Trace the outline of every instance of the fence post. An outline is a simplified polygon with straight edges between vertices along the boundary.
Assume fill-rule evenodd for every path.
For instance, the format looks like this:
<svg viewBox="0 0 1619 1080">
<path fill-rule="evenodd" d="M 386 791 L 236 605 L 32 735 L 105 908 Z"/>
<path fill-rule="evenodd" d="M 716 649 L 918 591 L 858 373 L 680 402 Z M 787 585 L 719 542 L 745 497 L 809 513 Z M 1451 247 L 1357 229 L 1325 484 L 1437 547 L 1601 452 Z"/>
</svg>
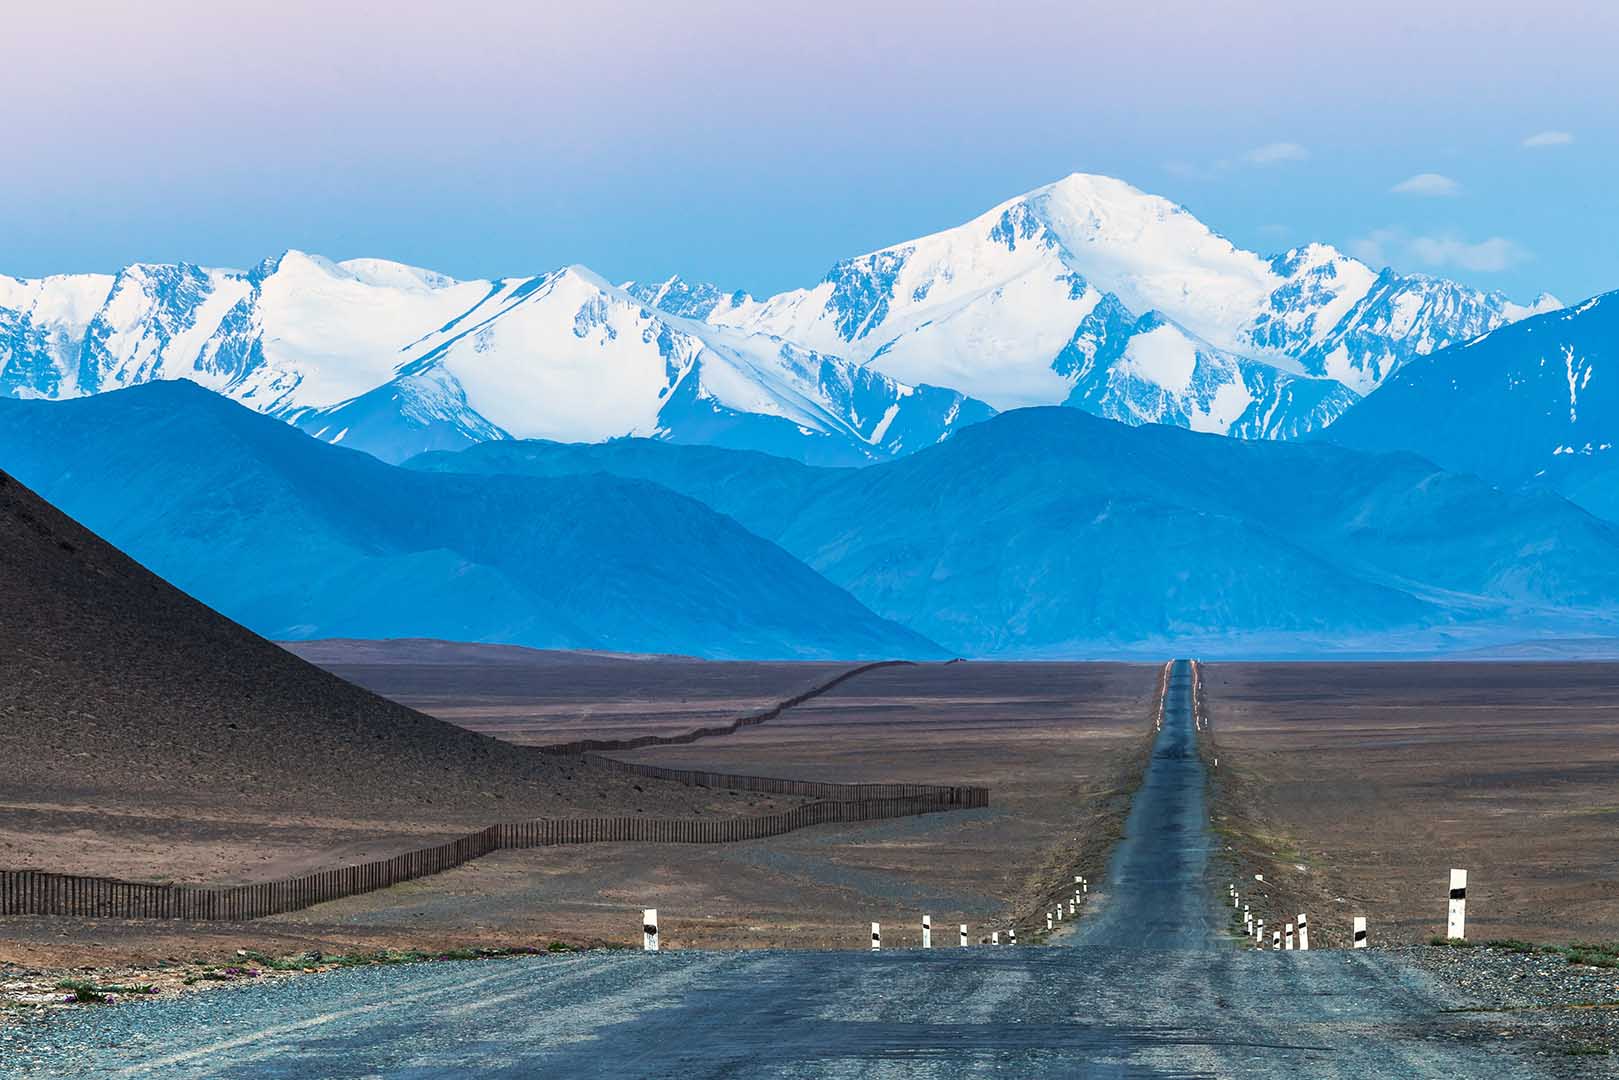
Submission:
<svg viewBox="0 0 1619 1080">
<path fill-rule="evenodd" d="M 1451 939 L 1465 939 L 1466 898 L 1467 884 L 1467 870 L 1452 868 L 1450 872 L 1449 907 L 1448 914 L 1447 937 Z"/>
<path fill-rule="evenodd" d="M 657 909 L 643 909 L 643 950 L 649 952 L 658 952 L 660 945 L 659 938 Z"/>
</svg>

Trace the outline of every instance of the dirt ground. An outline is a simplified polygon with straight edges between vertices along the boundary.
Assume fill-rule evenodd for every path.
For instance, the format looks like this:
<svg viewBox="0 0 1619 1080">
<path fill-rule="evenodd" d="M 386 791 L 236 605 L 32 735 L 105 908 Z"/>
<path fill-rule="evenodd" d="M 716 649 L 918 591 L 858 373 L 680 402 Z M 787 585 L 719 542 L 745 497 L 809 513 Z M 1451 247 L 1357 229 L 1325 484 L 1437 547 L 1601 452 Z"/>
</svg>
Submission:
<svg viewBox="0 0 1619 1080">
<path fill-rule="evenodd" d="M 1237 851 L 1245 892 L 1281 913 L 1310 912 L 1312 940 L 1342 945 L 1355 914 L 1367 915 L 1371 940 L 1385 944 L 1423 942 L 1445 933 L 1449 869 L 1468 869 L 1468 939 L 1515 939 L 1546 943 L 1619 939 L 1619 663 L 1393 663 L 1389 664 L 1210 664 L 1203 667 L 1211 724 L 1205 752 L 1221 758 L 1214 776 L 1216 826 Z"/>
<path fill-rule="evenodd" d="M 111 921 L 0 920 L 0 937 L 14 962 L 42 963 L 52 956 L 79 963 L 215 957 L 243 947 L 290 951 L 548 944 L 552 941 L 638 943 L 642 907 L 657 907 L 668 946 L 865 946 L 869 921 L 883 921 L 894 944 L 919 937 L 918 917 L 932 914 L 938 944 L 954 943 L 958 923 L 967 922 L 978 936 L 1017 920 L 1026 935 L 1043 926 L 1042 913 L 1078 872 L 1098 882 L 1148 746 L 1159 668 L 1151 665 L 953 664 L 884 669 L 859 678 L 769 724 L 689 746 L 649 749 L 626 757 L 675 765 L 832 780 L 987 784 L 991 789 L 990 808 L 859 825 L 819 827 L 768 840 L 726 845 L 592 845 L 500 852 L 443 875 L 242 927 L 166 927 Z M 706 699 L 703 710 L 729 718 L 706 664 L 658 660 L 658 670 L 606 683 L 601 694 L 621 717 L 639 700 L 655 718 L 661 703 Z M 372 675 L 372 687 L 419 709 L 491 684 L 474 666 L 378 666 L 401 673 L 400 684 Z M 582 717 L 602 704 L 562 678 L 531 688 L 529 703 L 509 691 L 500 706 L 509 715 L 554 716 L 557 728 L 533 724 L 535 741 L 552 741 L 549 731 L 594 734 Z M 741 700 L 745 710 L 758 701 L 760 681 L 792 693 L 825 675 L 762 672 Z M 616 731 L 638 735 L 644 728 L 617 722 Z"/>
<path fill-rule="evenodd" d="M 544 932 L 624 942 L 637 939 L 640 908 L 657 907 L 670 946 L 865 946 L 870 921 L 884 922 L 897 942 L 919 938 L 919 914 L 931 914 L 941 942 L 966 921 L 976 936 L 1016 920 L 1026 934 L 1043 925 L 1042 913 L 1077 873 L 1098 880 L 1147 748 L 1159 669 L 1155 666 L 1060 664 L 951 664 L 895 668 L 869 673 L 765 725 L 687 746 L 652 748 L 619 756 L 644 762 L 845 782 L 876 781 L 951 782 L 990 786 L 990 808 L 855 826 L 816 828 L 769 840 L 717 846 L 601 845 L 501 853 L 433 879 L 271 920 L 279 926 L 426 927 L 499 941 Z M 390 685 L 373 685 L 423 709 L 429 704 Z M 547 698 L 534 703 L 536 711 L 561 709 Z"/>
<path fill-rule="evenodd" d="M 450 722 L 518 744 L 537 745 L 564 743 L 586 738 L 619 739 L 649 734 L 670 735 L 757 712 L 854 666 L 840 663 L 695 661 L 687 658 L 550 651 L 427 640 L 359 641 L 285 642 L 282 647 L 346 680 Z"/>
</svg>

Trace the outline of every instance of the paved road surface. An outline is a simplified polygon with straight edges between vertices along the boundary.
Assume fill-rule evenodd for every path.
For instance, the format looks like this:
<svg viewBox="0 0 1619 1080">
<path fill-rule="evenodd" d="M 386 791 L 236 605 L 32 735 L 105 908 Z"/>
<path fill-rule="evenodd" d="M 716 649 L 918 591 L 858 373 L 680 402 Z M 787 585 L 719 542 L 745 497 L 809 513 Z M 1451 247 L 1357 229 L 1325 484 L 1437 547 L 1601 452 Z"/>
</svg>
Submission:
<svg viewBox="0 0 1619 1080">
<path fill-rule="evenodd" d="M 1211 843 L 1189 706 L 1189 672 L 1179 663 L 1172 674 L 1164 727 L 1112 864 L 1099 910 L 1047 947 L 828 952 L 603 954 L 343 971 L 130 1008 L 77 1012 L 54 1027 L 56 1051 L 30 1063 L 0 1063 L 0 1075 L 47 1073 L 223 1078 L 635 1077 L 1355 1077 L 1522 1077 L 1534 1075 L 1522 1059 L 1504 1056 L 1486 1030 L 1440 1011 L 1446 1004 L 1434 984 L 1374 951 L 1257 952 L 1237 948 L 1219 932 L 1225 920 L 1203 884 Z"/>
</svg>

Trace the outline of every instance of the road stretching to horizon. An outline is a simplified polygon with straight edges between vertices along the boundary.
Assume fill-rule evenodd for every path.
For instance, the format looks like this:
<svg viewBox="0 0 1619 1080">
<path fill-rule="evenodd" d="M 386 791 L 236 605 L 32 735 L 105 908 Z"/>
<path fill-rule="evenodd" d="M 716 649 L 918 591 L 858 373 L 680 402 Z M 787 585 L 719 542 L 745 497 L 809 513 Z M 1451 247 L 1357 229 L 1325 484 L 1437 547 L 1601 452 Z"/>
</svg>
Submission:
<svg viewBox="0 0 1619 1080">
<path fill-rule="evenodd" d="M 1042 945 L 828 952 L 600 952 L 513 960 L 355 969 L 210 992 L 172 1001 L 72 1013 L 51 1022 L 53 1049 L 30 1064 L 0 1062 L 0 1074 L 256 1078 L 595 1077 L 1062 1077 L 1485 1078 L 1534 1076 L 1527 1059 L 1504 1053 L 1479 1023 L 1443 1011 L 1451 1002 L 1431 979 L 1376 951 L 1259 952 L 1232 939 L 1207 877 L 1212 841 L 1191 712 L 1189 665 L 1171 669 L 1162 731 L 1092 913 Z M 941 940 L 954 943 L 954 927 L 937 927 Z"/>
</svg>

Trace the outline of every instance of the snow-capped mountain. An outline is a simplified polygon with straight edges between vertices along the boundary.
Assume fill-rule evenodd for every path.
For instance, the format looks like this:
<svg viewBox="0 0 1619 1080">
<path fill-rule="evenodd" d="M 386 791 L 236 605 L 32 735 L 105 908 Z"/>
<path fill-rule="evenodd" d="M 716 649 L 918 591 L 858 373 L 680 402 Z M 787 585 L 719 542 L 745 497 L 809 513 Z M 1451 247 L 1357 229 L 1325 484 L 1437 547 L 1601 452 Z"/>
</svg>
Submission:
<svg viewBox="0 0 1619 1080">
<path fill-rule="evenodd" d="M 865 464 L 931 445 L 1002 408 L 1063 403 L 1128 423 L 1160 422 L 1249 438 L 1289 438 L 1328 426 L 1409 359 L 1482 334 L 1557 302 L 1544 296 L 1533 309 L 1444 280 L 1374 270 L 1322 244 L 1267 258 L 1237 248 L 1180 207 L 1115 179 L 1077 174 L 1012 200 L 959 227 L 838 263 L 818 286 L 763 299 L 681 279 L 614 286 L 579 266 L 527 278 L 469 281 L 378 259 L 335 262 L 291 250 L 248 271 L 137 263 L 115 274 L 0 280 L 0 395 L 69 398 L 160 379 L 189 379 L 320 437 L 397 461 L 421 452 L 511 436 L 592 442 L 627 435 L 763 450 L 822 464 Z"/>
<path fill-rule="evenodd" d="M 379 259 L 336 263 L 292 250 L 245 273 L 188 266 L 133 265 L 116 275 L 0 281 L 0 390 L 9 396 L 59 398 L 91 394 L 158 379 L 187 378 L 326 439 L 373 452 L 387 460 L 509 436 L 591 441 L 631 434 L 765 450 L 825 463 L 860 463 L 928 445 L 993 411 L 954 391 L 907 385 L 851 362 L 760 335 L 686 320 L 653 308 L 578 266 L 531 278 L 465 282 Z"/>
<path fill-rule="evenodd" d="M 1377 450 L 1411 450 L 1452 469 L 1475 473 L 1505 487 L 1528 483 L 1549 486 L 1594 513 L 1619 522 L 1619 300 L 1618 292 L 1604 294 L 1572 307 L 1525 320 L 1405 367 L 1374 397 L 1322 437 L 1349 447 Z"/>
<path fill-rule="evenodd" d="M 1163 421 L 1234 434 L 1290 435 L 1325 425 L 1409 358 L 1473 336 L 1558 303 L 1546 296 L 1530 308 L 1444 280 L 1374 270 L 1326 245 L 1315 244 L 1269 259 L 1235 247 L 1179 206 L 1112 178 L 1077 174 L 1009 201 L 956 228 L 838 263 L 817 286 L 762 299 L 676 281 L 644 294 L 649 301 L 716 324 L 771 334 L 858 360 L 900 380 L 952 387 L 1001 409 L 1066 401 L 1127 422 Z M 1138 347 L 1120 341 L 1098 354 L 1098 336 L 1152 337 Z"/>
</svg>

